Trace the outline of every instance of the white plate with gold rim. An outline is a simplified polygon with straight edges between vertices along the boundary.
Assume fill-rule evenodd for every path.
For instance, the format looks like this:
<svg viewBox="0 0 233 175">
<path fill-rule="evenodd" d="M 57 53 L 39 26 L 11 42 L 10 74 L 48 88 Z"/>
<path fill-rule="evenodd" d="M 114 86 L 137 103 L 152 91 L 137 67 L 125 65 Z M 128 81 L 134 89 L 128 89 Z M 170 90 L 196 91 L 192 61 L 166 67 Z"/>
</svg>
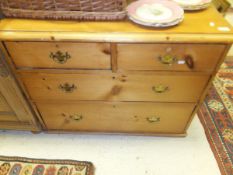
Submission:
<svg viewBox="0 0 233 175">
<path fill-rule="evenodd" d="M 154 27 L 166 27 L 176 25 L 182 21 L 184 17 L 184 13 L 183 9 L 174 2 L 165 0 L 140 0 L 130 4 L 127 8 L 129 19 L 130 19 L 134 22 L 142 25 Z"/>
<path fill-rule="evenodd" d="M 213 0 L 171 0 L 177 3 L 185 10 L 201 10 L 206 8 L 209 7 L 212 1 Z"/>
</svg>

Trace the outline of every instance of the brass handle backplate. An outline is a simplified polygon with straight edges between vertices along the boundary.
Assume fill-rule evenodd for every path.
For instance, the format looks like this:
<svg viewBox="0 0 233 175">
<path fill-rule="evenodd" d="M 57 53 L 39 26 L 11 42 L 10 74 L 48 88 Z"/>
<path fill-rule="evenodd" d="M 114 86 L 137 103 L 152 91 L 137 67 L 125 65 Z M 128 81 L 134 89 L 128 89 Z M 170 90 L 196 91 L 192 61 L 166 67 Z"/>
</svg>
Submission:
<svg viewBox="0 0 233 175">
<path fill-rule="evenodd" d="M 65 84 L 61 84 L 59 85 L 59 89 L 60 89 L 65 92 L 67 93 L 71 93 L 78 88 L 76 86 L 75 84 L 63 83 Z"/>
<path fill-rule="evenodd" d="M 169 87 L 167 86 L 165 86 L 161 84 L 155 86 L 153 86 L 152 89 L 155 93 L 163 93 L 169 90 Z"/>
<path fill-rule="evenodd" d="M 160 56 L 158 57 L 159 61 L 163 64 L 171 65 L 175 63 L 181 64 L 185 64 L 189 67 L 188 68 L 192 69 L 194 68 L 194 64 L 193 57 L 190 55 L 185 55 L 184 58 L 181 59 L 180 57 L 179 59 L 175 56 L 173 56 L 169 54 L 162 56 Z"/>
<path fill-rule="evenodd" d="M 160 122 L 160 117 L 158 117 L 152 116 L 154 117 L 150 117 L 146 118 L 149 123 L 155 123 Z"/>
<path fill-rule="evenodd" d="M 64 53 L 60 51 L 58 51 L 55 53 L 51 52 L 50 54 L 50 58 L 54 60 L 56 62 L 60 64 L 63 64 L 67 62 L 67 60 L 71 58 L 70 54 L 67 52 Z"/>
<path fill-rule="evenodd" d="M 83 118 L 83 116 L 79 114 L 73 114 L 75 115 L 70 115 L 69 118 L 76 121 L 81 121 Z"/>
<path fill-rule="evenodd" d="M 177 61 L 177 58 L 174 56 L 167 54 L 168 55 L 160 56 L 158 57 L 159 61 L 163 64 L 166 64 L 171 65 Z"/>
</svg>

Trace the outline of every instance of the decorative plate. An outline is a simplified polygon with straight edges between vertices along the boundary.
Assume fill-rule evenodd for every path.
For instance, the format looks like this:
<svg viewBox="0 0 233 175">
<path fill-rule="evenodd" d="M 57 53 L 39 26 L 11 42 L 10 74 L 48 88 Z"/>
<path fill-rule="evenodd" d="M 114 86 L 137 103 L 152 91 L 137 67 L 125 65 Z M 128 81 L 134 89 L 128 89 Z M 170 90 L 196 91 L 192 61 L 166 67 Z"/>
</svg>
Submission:
<svg viewBox="0 0 233 175">
<path fill-rule="evenodd" d="M 167 23 L 148 23 L 140 21 L 131 17 L 129 17 L 129 19 L 136 23 L 144 26 L 153 27 L 161 27 L 159 28 L 174 26 L 182 22 L 184 18 L 179 19 L 173 22 Z"/>
<path fill-rule="evenodd" d="M 185 10 L 199 10 L 207 8 L 211 3 L 212 0 L 172 0 L 177 3 Z"/>
<path fill-rule="evenodd" d="M 188 6 L 182 7 L 184 10 L 189 11 L 200 10 L 208 8 L 210 5 L 211 4 L 203 4 L 205 5 L 193 6 Z"/>
<path fill-rule="evenodd" d="M 142 25 L 154 27 L 166 27 L 176 25 L 182 21 L 184 17 L 184 13 L 183 9 L 174 2 L 165 0 L 140 0 L 130 4 L 127 8 L 129 19 L 130 19 L 134 22 Z"/>
</svg>

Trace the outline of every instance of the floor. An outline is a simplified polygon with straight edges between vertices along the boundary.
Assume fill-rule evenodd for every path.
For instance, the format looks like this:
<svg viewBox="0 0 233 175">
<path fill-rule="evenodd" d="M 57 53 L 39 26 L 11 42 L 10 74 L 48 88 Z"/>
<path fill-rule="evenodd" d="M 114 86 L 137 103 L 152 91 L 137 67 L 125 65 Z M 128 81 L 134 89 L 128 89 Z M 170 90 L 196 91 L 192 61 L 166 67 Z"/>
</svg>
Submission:
<svg viewBox="0 0 233 175">
<path fill-rule="evenodd" d="M 95 175 L 178 175 L 220 175 L 219 169 L 205 136 L 204 131 L 197 117 L 196 116 L 188 132 L 188 136 L 184 138 L 155 137 L 112 135 L 91 135 L 69 134 L 36 134 L 36 135 L 26 132 L 0 132 L 0 155 L 17 156 L 21 156 L 34 158 L 59 159 L 70 159 L 92 161 L 96 168 Z"/>
</svg>

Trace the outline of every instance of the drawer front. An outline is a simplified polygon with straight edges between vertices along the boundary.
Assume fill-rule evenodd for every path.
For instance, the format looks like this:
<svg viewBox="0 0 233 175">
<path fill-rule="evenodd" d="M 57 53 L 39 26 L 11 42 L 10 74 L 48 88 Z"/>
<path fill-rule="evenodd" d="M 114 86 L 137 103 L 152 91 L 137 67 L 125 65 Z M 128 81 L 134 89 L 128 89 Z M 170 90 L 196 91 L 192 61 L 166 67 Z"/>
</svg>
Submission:
<svg viewBox="0 0 233 175">
<path fill-rule="evenodd" d="M 118 44 L 118 63 L 119 69 L 132 70 L 158 70 L 181 71 L 212 71 L 215 67 L 225 48 L 225 45 L 191 44 Z"/>
<path fill-rule="evenodd" d="M 6 42 L 7 48 L 15 64 L 18 68 L 23 67 L 46 68 L 69 68 L 90 69 L 110 69 L 110 45 L 101 43 L 77 43 L 43 42 Z"/>
<path fill-rule="evenodd" d="M 147 73 L 141 74 L 137 73 L 123 74 L 103 73 L 81 74 L 57 74 L 35 73 L 21 73 L 21 77 L 30 95 L 33 100 L 58 100 L 62 101 L 67 100 L 91 100 L 124 101 L 147 101 L 170 102 L 196 102 L 200 96 L 209 78 L 209 75 L 185 74 L 173 74 L 159 73 L 155 74 Z"/>
<path fill-rule="evenodd" d="M 112 132 L 129 132 L 162 133 L 184 133 L 184 130 L 189 119 L 196 104 L 190 103 L 152 103 L 130 102 L 100 103 L 102 102 L 79 102 L 77 103 L 61 104 L 55 103 L 37 103 L 38 108 L 48 129 L 55 130 L 91 131 Z"/>
</svg>

